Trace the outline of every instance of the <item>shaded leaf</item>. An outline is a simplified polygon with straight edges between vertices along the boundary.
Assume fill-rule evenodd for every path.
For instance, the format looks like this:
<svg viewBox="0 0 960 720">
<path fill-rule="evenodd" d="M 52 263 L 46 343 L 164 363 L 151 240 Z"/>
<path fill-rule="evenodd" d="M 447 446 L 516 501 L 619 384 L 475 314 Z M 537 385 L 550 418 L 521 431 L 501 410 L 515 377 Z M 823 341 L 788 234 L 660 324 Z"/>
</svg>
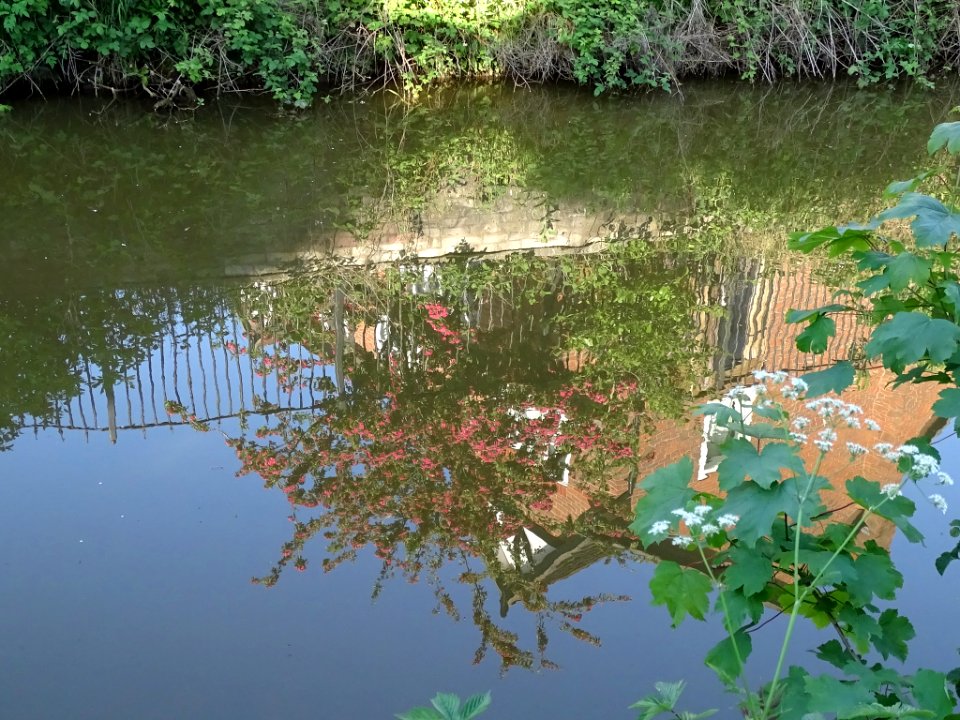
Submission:
<svg viewBox="0 0 960 720">
<path fill-rule="evenodd" d="M 460 710 L 460 716 L 461 720 L 471 720 L 479 715 L 483 712 L 490 706 L 492 699 L 491 693 L 489 691 L 485 693 L 472 696 L 465 701 Z"/>
<path fill-rule="evenodd" d="M 833 319 L 819 314 L 796 338 L 796 345 L 799 350 L 816 354 L 823 353 L 827 349 L 829 338 L 836 335 L 836 325 Z"/>
<path fill-rule="evenodd" d="M 908 641 L 915 637 L 915 631 L 909 620 L 892 608 L 883 611 L 878 620 L 881 633 L 873 638 L 873 645 L 885 660 L 891 655 L 905 662 L 908 652 Z"/>
<path fill-rule="evenodd" d="M 875 329 L 871 339 L 865 349 L 868 358 L 881 356 L 885 367 L 899 373 L 908 365 L 926 357 L 937 363 L 943 363 L 956 352 L 960 338 L 960 328 L 947 320 L 931 318 L 921 313 L 913 312 L 901 312 Z"/>
<path fill-rule="evenodd" d="M 849 361 L 841 361 L 826 370 L 805 374 L 801 378 L 808 386 L 806 397 L 810 399 L 832 392 L 839 394 L 853 383 L 855 378 L 854 366 Z"/>
<path fill-rule="evenodd" d="M 712 648 L 705 657 L 705 664 L 717 673 L 720 679 L 728 685 L 734 684 L 743 671 L 740 660 L 745 663 L 752 650 L 752 641 L 749 634 L 739 631 L 734 634 L 733 638 L 727 637 Z M 737 655 L 739 651 L 739 661 Z"/>
<path fill-rule="evenodd" d="M 942 390 L 937 401 L 933 404 L 932 408 L 935 414 L 939 417 L 945 418 L 960 417 L 960 389 L 954 388 L 950 388 Z"/>
<path fill-rule="evenodd" d="M 932 132 L 927 144 L 928 153 L 932 155 L 945 146 L 950 154 L 956 154 L 960 148 L 960 122 L 939 123 Z"/>
<path fill-rule="evenodd" d="M 660 538 L 650 534 L 650 527 L 657 521 L 670 518 L 672 510 L 685 507 L 695 494 L 690 485 L 693 475 L 693 465 L 690 457 L 685 457 L 677 462 L 660 469 L 650 475 L 640 484 L 645 493 L 637 503 L 634 520 L 629 529 L 644 542 L 654 542 Z"/>
<path fill-rule="evenodd" d="M 828 675 L 815 676 L 805 678 L 805 688 L 809 697 L 807 712 L 835 713 L 839 718 L 862 705 L 871 703 L 874 699 L 873 694 L 865 687 L 857 682 L 849 681 L 843 681 Z"/>
<path fill-rule="evenodd" d="M 797 456 L 795 447 L 780 443 L 767 444 L 759 453 L 752 443 L 739 437 L 723 444 L 724 459 L 718 466 L 718 482 L 721 490 L 728 491 L 749 477 L 760 486 L 766 489 L 781 478 L 781 469 L 786 468 L 798 472 L 803 471 L 803 461 Z"/>
<path fill-rule="evenodd" d="M 708 577 L 699 571 L 683 567 L 673 561 L 662 561 L 658 564 L 650 583 L 653 605 L 666 605 L 672 619 L 672 626 L 677 627 L 687 615 L 703 621 L 709 608 L 709 594 L 711 590 L 711 583 Z"/>
<path fill-rule="evenodd" d="M 912 685 L 912 692 L 914 699 L 918 706 L 933 712 L 936 719 L 941 720 L 954 711 L 955 703 L 949 688 L 947 677 L 942 673 L 926 669 L 921 669 L 914 675 Z"/>
<path fill-rule="evenodd" d="M 892 521 L 910 542 L 919 542 L 923 540 L 923 535 L 907 520 L 914 515 L 916 506 L 910 499 L 904 496 L 898 496 L 894 498 L 888 498 L 882 493 L 880 483 L 870 481 L 858 476 L 847 481 L 845 485 L 849 497 L 860 506 L 866 509 L 872 508 L 875 513 Z"/>
<path fill-rule="evenodd" d="M 758 549 L 750 549 L 738 544 L 731 548 L 727 554 L 727 558 L 731 564 L 723 572 L 723 584 L 732 590 L 741 589 L 745 595 L 756 595 L 763 591 L 772 574 L 771 560 Z"/>
</svg>

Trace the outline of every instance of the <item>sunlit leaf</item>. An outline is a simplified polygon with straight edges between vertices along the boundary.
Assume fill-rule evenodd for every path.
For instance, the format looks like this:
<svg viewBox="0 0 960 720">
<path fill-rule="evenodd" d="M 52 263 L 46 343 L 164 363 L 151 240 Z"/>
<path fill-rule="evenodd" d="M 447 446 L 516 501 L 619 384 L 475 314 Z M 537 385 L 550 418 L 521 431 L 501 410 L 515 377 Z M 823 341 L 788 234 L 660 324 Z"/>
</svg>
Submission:
<svg viewBox="0 0 960 720">
<path fill-rule="evenodd" d="M 939 123 L 934 129 L 928 141 L 927 147 L 928 153 L 932 155 L 945 146 L 950 154 L 956 154 L 960 149 L 960 122 Z"/>
<path fill-rule="evenodd" d="M 432 704 L 445 720 L 458 720 L 460 701 L 458 696 L 454 694 L 444 693 L 438 693 L 431 701 Z"/>
<path fill-rule="evenodd" d="M 914 217 L 911 227 L 915 236 L 918 247 L 945 246 L 952 235 L 960 233 L 960 214 L 933 197 L 918 193 L 905 193 L 897 205 L 882 212 L 876 217 L 881 221 Z"/>
<path fill-rule="evenodd" d="M 479 715 L 487 709 L 491 703 L 492 697 L 490 692 L 475 695 L 465 700 L 460 710 L 460 716 L 461 720 L 471 720 Z"/>
</svg>

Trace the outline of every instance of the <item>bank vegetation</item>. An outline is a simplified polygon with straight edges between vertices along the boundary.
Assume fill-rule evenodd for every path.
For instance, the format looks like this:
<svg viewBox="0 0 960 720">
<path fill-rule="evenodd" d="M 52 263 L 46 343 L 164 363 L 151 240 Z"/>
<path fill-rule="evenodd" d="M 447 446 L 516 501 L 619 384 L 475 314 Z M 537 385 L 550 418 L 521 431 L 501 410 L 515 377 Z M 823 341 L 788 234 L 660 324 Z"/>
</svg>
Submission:
<svg viewBox="0 0 960 720">
<path fill-rule="evenodd" d="M 960 67 L 960 6 L 953 0 L 382 0 L 107 0 L 0 0 L 0 100 L 32 92 L 87 90 L 110 93 L 142 93 L 153 97 L 160 107 L 195 103 L 201 97 L 236 91 L 265 91 L 286 105 L 305 106 L 334 92 L 386 85 L 414 95 L 426 85 L 459 78 L 498 77 L 521 83 L 569 80 L 592 88 L 598 93 L 636 88 L 676 89 L 684 77 L 733 74 L 745 79 L 770 82 L 782 78 L 833 78 L 850 75 L 865 85 L 908 77 L 925 84 Z"/>
</svg>

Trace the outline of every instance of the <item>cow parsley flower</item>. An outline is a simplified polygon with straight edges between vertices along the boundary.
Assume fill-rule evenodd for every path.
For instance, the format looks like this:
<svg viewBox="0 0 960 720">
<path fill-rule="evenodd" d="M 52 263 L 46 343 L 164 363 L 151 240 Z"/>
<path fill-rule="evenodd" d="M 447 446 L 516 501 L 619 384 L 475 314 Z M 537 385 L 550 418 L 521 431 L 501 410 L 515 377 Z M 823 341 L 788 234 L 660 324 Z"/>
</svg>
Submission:
<svg viewBox="0 0 960 720">
<path fill-rule="evenodd" d="M 739 516 L 727 513 L 719 516 L 716 520 L 718 525 L 728 530 L 735 526 L 739 520 Z"/>
<path fill-rule="evenodd" d="M 811 420 L 809 417 L 803 416 L 799 416 L 794 418 L 791 424 L 794 429 L 798 431 L 802 431 L 810 424 Z"/>
<path fill-rule="evenodd" d="M 670 522 L 666 520 L 659 520 L 652 524 L 649 530 L 649 534 L 656 536 L 665 535 L 669 530 L 671 526 Z"/>
<path fill-rule="evenodd" d="M 943 471 L 939 471 L 937 474 L 937 484 L 942 485 L 949 486 L 953 486 L 954 482 L 951 476 Z"/>
<path fill-rule="evenodd" d="M 701 530 L 705 537 L 709 537 L 716 534 L 720 532 L 720 528 L 716 525 L 712 523 L 706 523 L 702 526 Z"/>
<path fill-rule="evenodd" d="M 672 545 L 684 548 L 688 546 L 693 542 L 692 538 L 685 536 L 675 536 L 671 538 Z"/>
<path fill-rule="evenodd" d="M 909 476 L 913 479 L 919 480 L 929 476 L 939 471 L 939 462 L 932 456 L 918 452 L 911 456 L 912 463 L 908 472 Z"/>
<path fill-rule="evenodd" d="M 881 431 L 881 426 L 875 420 L 868 418 L 864 419 L 864 424 L 868 430 L 875 431 Z"/>
<path fill-rule="evenodd" d="M 937 494 L 931 494 L 928 498 L 934 506 L 944 514 L 946 514 L 948 507 L 946 500 L 941 495 Z"/>
<path fill-rule="evenodd" d="M 890 499 L 894 499 L 902 494 L 901 487 L 900 483 L 891 483 L 885 485 L 881 488 L 881 492 L 885 495 Z"/>
<path fill-rule="evenodd" d="M 702 504 L 697 506 L 692 510 L 695 514 L 701 517 L 704 517 L 710 513 L 713 509 L 708 505 Z"/>
<path fill-rule="evenodd" d="M 789 433 L 789 438 L 795 442 L 801 444 L 805 444 L 809 438 L 806 434 L 795 432 Z"/>
<path fill-rule="evenodd" d="M 681 508 L 679 508 L 672 511 L 672 514 L 676 515 L 691 529 L 700 525 L 703 523 L 703 518 L 701 515 L 694 512 L 689 512 Z"/>
<path fill-rule="evenodd" d="M 846 444 L 847 448 L 851 455 L 855 457 L 867 454 L 868 451 L 867 448 L 857 443 L 851 442 L 848 441 Z"/>
</svg>

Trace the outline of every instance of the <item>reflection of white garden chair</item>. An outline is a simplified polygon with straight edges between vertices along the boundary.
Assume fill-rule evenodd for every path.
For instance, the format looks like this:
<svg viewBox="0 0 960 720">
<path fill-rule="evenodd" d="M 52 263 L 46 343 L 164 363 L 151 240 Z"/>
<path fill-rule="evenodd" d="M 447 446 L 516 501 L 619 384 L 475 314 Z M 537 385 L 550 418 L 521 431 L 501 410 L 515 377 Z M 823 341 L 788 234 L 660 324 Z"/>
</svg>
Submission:
<svg viewBox="0 0 960 720">
<path fill-rule="evenodd" d="M 718 467 L 724 456 L 720 449 L 721 444 L 728 438 L 730 432 L 728 428 L 717 426 L 715 415 L 705 415 L 703 422 L 703 441 L 701 445 L 697 480 L 704 480 L 712 473 L 717 471 Z M 745 424 L 752 422 L 753 405 L 756 401 L 757 391 L 756 386 L 749 386 L 743 389 L 747 399 L 735 401 L 729 398 L 724 398 L 713 402 L 721 404 L 741 412 Z"/>
</svg>

